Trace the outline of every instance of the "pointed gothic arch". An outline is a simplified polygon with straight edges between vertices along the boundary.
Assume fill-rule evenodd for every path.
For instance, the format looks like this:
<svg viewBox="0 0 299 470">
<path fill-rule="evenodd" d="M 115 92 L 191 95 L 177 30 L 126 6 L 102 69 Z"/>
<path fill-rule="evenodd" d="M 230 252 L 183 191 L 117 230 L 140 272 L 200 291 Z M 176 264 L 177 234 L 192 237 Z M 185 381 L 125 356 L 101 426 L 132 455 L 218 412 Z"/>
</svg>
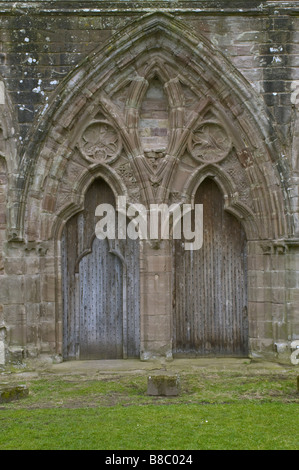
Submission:
<svg viewBox="0 0 299 470">
<path fill-rule="evenodd" d="M 184 200 L 189 201 L 194 205 L 196 193 L 201 184 L 207 177 L 215 181 L 222 193 L 224 204 L 224 209 L 234 215 L 242 224 L 247 235 L 248 239 L 257 239 L 263 237 L 262 228 L 257 223 L 252 208 L 245 204 L 239 199 L 238 188 L 230 174 L 223 170 L 221 170 L 214 164 L 209 164 L 203 168 L 200 168 L 191 175 L 184 188 Z"/>
<path fill-rule="evenodd" d="M 132 200 L 137 194 L 144 203 L 149 203 L 157 196 L 162 200 L 167 200 L 175 183 L 177 168 L 192 134 L 203 120 L 216 120 L 219 126 L 223 126 L 232 142 L 236 158 L 244 169 L 255 194 L 250 194 L 252 200 L 260 199 L 258 222 L 274 213 L 278 221 L 277 226 L 272 226 L 269 219 L 269 238 L 280 238 L 292 234 L 292 223 L 288 215 L 287 176 L 287 168 L 277 171 L 276 163 L 280 157 L 281 151 L 263 104 L 250 85 L 223 55 L 202 36 L 195 36 L 183 23 L 164 13 L 148 14 L 114 35 L 105 46 L 98 49 L 62 82 L 47 109 L 41 112 L 30 140 L 32 144 L 28 148 L 29 159 L 24 153 L 20 167 L 20 179 L 24 181 L 25 204 L 15 203 L 19 233 L 25 235 L 24 218 L 25 209 L 30 214 L 30 204 L 48 211 L 49 225 L 55 218 L 54 213 L 62 209 L 61 194 L 69 192 L 69 204 L 76 198 L 71 189 L 62 187 L 61 174 L 66 175 L 70 187 L 74 186 L 72 177 L 76 179 L 93 167 L 82 158 L 74 158 L 78 148 L 78 135 L 95 120 L 119 136 L 122 149 L 118 156 L 118 162 L 123 161 L 119 174 L 127 174 L 126 181 L 131 188 Z M 155 172 L 144 177 L 144 157 L 138 134 L 138 111 L 152 74 L 158 74 L 168 97 L 170 128 L 163 175 L 158 178 Z M 108 158 L 103 163 L 114 170 L 118 166 Z M 43 197 L 39 202 L 35 196 L 41 193 L 43 188 Z M 54 204 L 55 210 L 47 209 Z"/>
<path fill-rule="evenodd" d="M 19 177 L 12 195 L 11 205 L 14 211 L 13 235 L 16 239 L 45 241 L 51 250 L 56 287 L 55 302 L 55 323 L 61 325 L 63 317 L 61 293 L 61 236 L 68 219 L 82 210 L 87 187 L 99 176 L 107 181 L 116 195 L 126 195 L 130 203 L 140 202 L 147 206 L 151 203 L 190 202 L 205 177 L 212 177 L 222 189 L 226 211 L 232 213 L 245 230 L 249 242 L 276 241 L 292 236 L 293 228 L 288 196 L 288 164 L 281 158 L 282 150 L 262 101 L 245 79 L 221 53 L 203 36 L 194 34 L 186 25 L 167 14 L 157 12 L 144 16 L 118 32 L 103 46 L 97 49 L 63 80 L 47 106 L 37 117 L 19 166 Z M 168 103 L 167 143 L 163 149 L 144 149 L 140 137 L 140 110 L 150 83 L 156 75 L 159 79 Z M 161 350 L 166 351 L 166 342 L 171 343 L 171 301 L 167 298 L 162 313 L 157 309 L 165 330 L 159 329 Z M 154 255 L 147 246 L 143 254 L 142 286 L 153 285 L 151 276 L 160 276 L 165 282 L 165 269 L 158 273 L 147 271 L 150 257 Z M 148 305 L 144 300 L 142 325 L 156 324 L 156 318 L 150 314 Z M 142 332 L 141 348 L 145 353 L 150 344 L 158 344 L 152 334 Z M 57 345 L 62 341 L 61 329 L 57 326 Z M 257 321 L 253 307 L 249 316 Z M 155 292 L 144 294 L 155 299 Z M 165 293 L 159 291 L 158 302 Z M 167 264 L 171 257 L 167 255 Z"/>
</svg>

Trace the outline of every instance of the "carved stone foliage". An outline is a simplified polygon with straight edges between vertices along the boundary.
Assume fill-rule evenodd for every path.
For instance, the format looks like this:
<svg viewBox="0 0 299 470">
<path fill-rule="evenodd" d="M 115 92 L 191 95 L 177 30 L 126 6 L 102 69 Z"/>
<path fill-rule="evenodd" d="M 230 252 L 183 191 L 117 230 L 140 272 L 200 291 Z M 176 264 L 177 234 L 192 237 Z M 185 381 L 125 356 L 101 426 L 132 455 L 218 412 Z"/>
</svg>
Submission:
<svg viewBox="0 0 299 470">
<path fill-rule="evenodd" d="M 106 121 L 102 120 L 95 120 L 86 127 L 83 132 L 79 144 L 79 148 L 84 158 L 94 163 L 99 162 L 103 162 L 110 163 L 116 159 L 121 151 L 122 145 L 120 135 L 112 125 Z"/>
<path fill-rule="evenodd" d="M 244 168 L 247 168 L 253 164 L 253 161 L 252 156 L 249 150 L 247 149 L 242 149 L 238 154 L 238 158 L 241 164 Z"/>
<path fill-rule="evenodd" d="M 228 154 L 231 149 L 232 142 L 225 129 L 219 123 L 208 121 L 200 124 L 195 131 L 191 133 L 188 142 L 188 149 L 192 156 L 197 160 L 204 163 L 214 163 L 223 160 Z"/>
<path fill-rule="evenodd" d="M 244 150 L 238 154 L 233 150 L 219 165 L 224 174 L 226 174 L 230 177 L 233 182 L 238 193 L 239 200 L 247 207 L 253 209 L 253 204 L 250 192 L 250 185 L 246 174 L 246 170 L 244 170 L 248 167 L 244 164 L 249 160 L 248 152 Z"/>
<path fill-rule="evenodd" d="M 138 185 L 131 166 L 129 162 L 125 162 L 127 163 L 123 163 L 116 168 L 116 171 L 121 178 L 122 180 L 125 184 L 128 190 L 130 201 L 131 202 L 139 202 L 140 200 L 140 189 Z"/>
<path fill-rule="evenodd" d="M 124 163 L 117 168 L 117 172 L 126 183 L 127 186 L 135 186 L 136 182 L 136 179 L 133 172 L 130 164 L 128 163 Z"/>
</svg>

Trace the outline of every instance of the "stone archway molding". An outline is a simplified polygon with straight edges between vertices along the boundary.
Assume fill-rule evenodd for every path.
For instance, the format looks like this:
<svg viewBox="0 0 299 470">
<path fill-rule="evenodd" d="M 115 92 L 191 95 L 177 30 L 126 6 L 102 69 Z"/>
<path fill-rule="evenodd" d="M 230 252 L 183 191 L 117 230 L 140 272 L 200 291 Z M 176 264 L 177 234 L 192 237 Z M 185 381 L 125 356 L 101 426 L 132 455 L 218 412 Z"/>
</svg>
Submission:
<svg viewBox="0 0 299 470">
<path fill-rule="evenodd" d="M 247 175 L 251 189 L 251 200 L 258 201 L 258 207 L 243 209 L 250 219 L 254 217 L 257 226 L 267 219 L 267 229 L 261 234 L 262 238 L 282 239 L 292 236 L 293 230 L 287 190 L 288 182 L 288 169 L 286 161 L 281 159 L 282 151 L 262 101 L 245 79 L 221 53 L 204 37 L 193 33 L 185 24 L 168 14 L 156 12 L 145 16 L 113 35 L 106 45 L 96 50 L 79 65 L 59 86 L 51 101 L 39 116 L 20 165 L 18 185 L 22 188 L 22 198 L 17 192 L 11 204 L 15 212 L 15 227 L 11 227 L 16 238 L 31 240 L 52 239 L 57 218 L 68 217 L 75 211 L 80 209 L 85 184 L 76 184 L 84 179 L 91 181 L 95 174 L 94 165 L 101 164 L 102 173 L 109 179 L 111 174 L 116 175 L 114 183 L 122 181 L 132 201 L 138 199 L 145 204 L 167 201 L 182 157 L 195 133 L 203 129 L 203 123 L 218 133 L 221 126 L 228 134 L 237 158 Z M 148 161 L 140 143 L 138 124 L 139 111 L 149 83 L 153 76 L 157 76 L 163 85 L 169 106 L 169 124 L 168 143 L 161 171 L 149 171 Z M 92 123 L 97 129 L 112 147 L 116 134 L 121 142 L 122 152 L 119 146 L 116 154 L 102 160 L 93 164 L 89 158 L 84 158 L 78 139 L 84 129 L 91 132 Z M 235 203 L 230 207 L 245 207 L 239 200 L 235 190 Z M 188 106 L 188 94 L 194 97 L 195 103 Z M 205 164 L 200 157 L 193 155 L 197 164 Z M 94 137 L 87 135 L 85 142 L 90 143 Z M 222 172 L 222 179 L 227 178 L 219 165 L 218 172 Z"/>
</svg>

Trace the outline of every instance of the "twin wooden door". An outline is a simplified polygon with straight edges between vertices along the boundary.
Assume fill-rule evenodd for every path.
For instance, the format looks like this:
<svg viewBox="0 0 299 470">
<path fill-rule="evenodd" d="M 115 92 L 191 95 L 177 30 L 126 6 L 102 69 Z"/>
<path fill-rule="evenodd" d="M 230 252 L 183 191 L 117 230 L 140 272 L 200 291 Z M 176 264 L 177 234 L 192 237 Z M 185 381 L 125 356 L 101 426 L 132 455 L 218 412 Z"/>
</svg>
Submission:
<svg viewBox="0 0 299 470">
<path fill-rule="evenodd" d="M 113 359 L 140 356 L 139 240 L 98 240 L 95 236 L 95 208 L 101 203 L 109 203 L 115 207 L 115 199 L 111 189 L 103 180 L 97 180 L 90 187 L 86 195 L 84 210 L 68 221 L 62 237 L 62 273 L 64 317 L 63 330 L 63 354 L 65 359 Z M 187 356 L 193 355 L 246 356 L 248 352 L 248 332 L 246 286 L 246 237 L 241 225 L 236 218 L 224 211 L 223 198 L 217 185 L 210 179 L 206 179 L 200 186 L 196 194 L 195 203 L 202 203 L 204 215 L 203 226 L 204 232 L 203 247 L 197 251 L 185 251 L 183 240 L 173 241 L 173 293 L 172 332 L 173 354 Z"/>
</svg>

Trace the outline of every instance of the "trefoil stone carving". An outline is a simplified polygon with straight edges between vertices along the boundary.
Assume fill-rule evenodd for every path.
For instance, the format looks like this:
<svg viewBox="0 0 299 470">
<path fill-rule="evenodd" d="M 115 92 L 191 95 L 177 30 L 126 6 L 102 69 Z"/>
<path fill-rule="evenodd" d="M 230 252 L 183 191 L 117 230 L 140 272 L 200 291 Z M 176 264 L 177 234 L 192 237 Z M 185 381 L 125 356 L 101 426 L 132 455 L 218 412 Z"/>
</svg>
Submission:
<svg viewBox="0 0 299 470">
<path fill-rule="evenodd" d="M 224 127 L 217 122 L 213 121 L 205 121 L 200 124 L 190 135 L 188 142 L 188 149 L 193 158 L 203 163 L 215 163 L 224 159 L 230 151 L 232 146 L 232 142 Z"/>
<path fill-rule="evenodd" d="M 99 162 L 110 163 L 116 159 L 120 153 L 122 146 L 121 137 L 115 128 L 108 122 L 104 120 L 95 120 L 89 124 L 83 131 L 79 144 L 79 148 L 84 158 L 93 163 Z"/>
</svg>

